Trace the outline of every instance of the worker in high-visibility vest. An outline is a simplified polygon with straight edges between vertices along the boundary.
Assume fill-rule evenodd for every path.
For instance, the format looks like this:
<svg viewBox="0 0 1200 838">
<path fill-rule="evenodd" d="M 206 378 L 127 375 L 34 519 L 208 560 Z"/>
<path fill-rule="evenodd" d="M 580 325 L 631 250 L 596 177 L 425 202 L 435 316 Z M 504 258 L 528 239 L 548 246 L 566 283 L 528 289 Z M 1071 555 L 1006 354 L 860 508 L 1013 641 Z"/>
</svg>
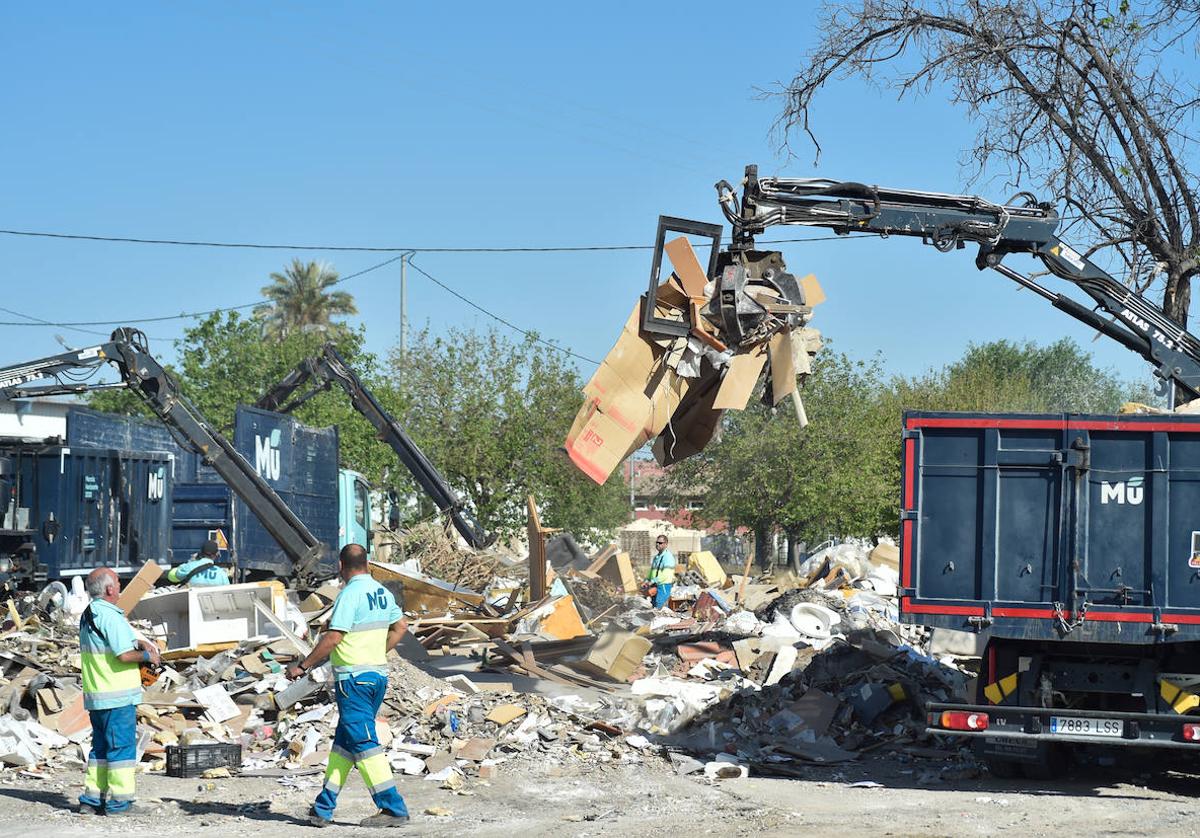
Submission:
<svg viewBox="0 0 1200 838">
<path fill-rule="evenodd" d="M 652 559 L 647 576 L 647 583 L 655 589 L 652 605 L 656 608 L 662 608 L 668 604 L 671 590 L 675 581 L 675 577 L 677 561 L 673 554 L 668 548 L 668 540 L 666 536 L 660 534 L 656 539 L 655 545 L 658 550 Z"/>
<path fill-rule="evenodd" d="M 380 812 L 361 821 L 361 826 L 376 827 L 403 826 L 409 819 L 407 808 L 395 785 L 388 755 L 376 736 L 376 719 L 388 686 L 386 654 L 401 640 L 408 626 L 392 594 L 368 573 L 367 551 L 361 545 L 349 544 L 339 554 L 339 574 L 344 583 L 331 612 L 327 629 L 309 655 L 286 671 L 289 678 L 296 679 L 329 658 L 335 678 L 335 696 L 339 717 L 322 789 L 310 813 L 309 822 L 316 827 L 331 824 L 338 796 L 352 769 L 356 766 Z"/>
<path fill-rule="evenodd" d="M 87 576 L 86 588 L 92 599 L 82 614 L 79 628 L 84 707 L 88 711 L 92 726 L 92 742 L 85 779 L 85 788 L 79 799 L 79 812 L 89 814 L 120 815 L 129 812 L 135 793 L 136 745 L 136 708 L 142 699 L 140 663 L 161 664 L 159 649 L 148 641 L 138 641 L 122 610 L 116 605 L 121 589 L 119 577 L 110 568 L 97 568 Z"/>
</svg>

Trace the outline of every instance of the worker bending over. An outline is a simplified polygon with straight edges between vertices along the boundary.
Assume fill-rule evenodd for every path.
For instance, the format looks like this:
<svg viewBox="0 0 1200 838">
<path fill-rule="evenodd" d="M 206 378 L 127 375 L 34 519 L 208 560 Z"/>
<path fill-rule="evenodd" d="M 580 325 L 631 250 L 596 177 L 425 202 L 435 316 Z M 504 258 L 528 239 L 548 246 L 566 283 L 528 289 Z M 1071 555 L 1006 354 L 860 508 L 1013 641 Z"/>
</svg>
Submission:
<svg viewBox="0 0 1200 838">
<path fill-rule="evenodd" d="M 226 570 L 218 566 L 219 544 L 212 539 L 205 541 L 198 555 L 193 559 L 169 571 L 167 575 L 168 581 L 178 584 L 186 584 L 193 587 L 230 585 L 230 580 Z"/>
<path fill-rule="evenodd" d="M 360 821 L 362 826 L 375 827 L 403 826 L 409 820 L 407 808 L 395 785 L 388 756 L 376 736 L 376 718 L 388 686 L 386 655 L 400 640 L 408 627 L 392 594 L 369 575 L 366 548 L 350 543 L 339 554 L 339 574 L 344 584 L 334 603 L 327 629 L 305 660 L 288 668 L 287 676 L 294 680 L 330 658 L 335 678 L 335 697 L 339 716 L 322 790 L 316 799 L 308 821 L 316 827 L 331 824 L 339 793 L 353 767 L 357 767 L 381 812 Z"/>
</svg>

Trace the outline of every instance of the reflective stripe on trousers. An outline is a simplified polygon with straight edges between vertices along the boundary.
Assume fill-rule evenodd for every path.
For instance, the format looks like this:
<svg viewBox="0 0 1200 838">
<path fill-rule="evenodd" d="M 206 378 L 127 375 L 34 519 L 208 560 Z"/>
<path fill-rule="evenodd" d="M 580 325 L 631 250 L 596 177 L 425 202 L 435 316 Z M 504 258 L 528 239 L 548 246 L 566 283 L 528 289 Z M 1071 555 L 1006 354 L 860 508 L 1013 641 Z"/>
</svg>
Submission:
<svg viewBox="0 0 1200 838">
<path fill-rule="evenodd" d="M 111 709 L 89 711 L 92 727 L 92 744 L 85 780 L 84 792 L 79 799 L 80 803 L 99 808 L 104 805 L 106 811 L 115 812 L 128 808 L 135 795 L 136 747 L 136 705 L 131 704 Z"/>
<path fill-rule="evenodd" d="M 376 804 L 382 811 L 399 816 L 408 816 L 407 807 L 396 789 L 387 753 L 379 744 L 376 734 L 376 717 L 386 692 L 387 680 L 383 675 L 368 672 L 337 682 L 335 694 L 339 717 L 325 776 L 325 783 L 314 804 L 314 813 L 327 820 L 331 820 L 336 807 L 338 795 L 345 784 L 352 768 L 357 766 Z"/>
</svg>

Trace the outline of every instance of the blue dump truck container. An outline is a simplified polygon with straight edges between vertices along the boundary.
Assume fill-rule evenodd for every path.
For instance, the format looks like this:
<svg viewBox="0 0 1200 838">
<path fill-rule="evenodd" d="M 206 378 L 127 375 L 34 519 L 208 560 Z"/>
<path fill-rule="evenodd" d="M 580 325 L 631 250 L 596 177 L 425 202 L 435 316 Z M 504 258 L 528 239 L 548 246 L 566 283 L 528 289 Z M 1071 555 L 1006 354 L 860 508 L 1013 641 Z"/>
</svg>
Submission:
<svg viewBox="0 0 1200 838">
<path fill-rule="evenodd" d="M 170 543 L 176 565 L 192 557 L 209 537 L 222 545 L 223 557 L 234 562 L 239 571 L 287 576 L 291 563 L 259 521 L 211 468 L 204 465 L 199 456 L 180 447 L 165 427 L 155 422 L 80 409 L 68 412 L 68 440 L 75 445 L 125 444 L 173 453 L 176 465 L 173 493 Z M 319 567 L 330 576 L 336 574 L 336 551 L 339 536 L 338 439 L 336 428 L 317 429 L 305 425 L 286 415 L 244 406 L 237 407 L 231 442 L 320 541 L 332 548 Z"/>
<path fill-rule="evenodd" d="M 905 417 L 902 454 L 900 613 L 904 622 L 987 634 L 976 696 L 969 705 L 930 704 L 927 722 L 932 730 L 972 736 L 995 774 L 1045 778 L 1067 770 L 1070 758 L 1123 753 L 1195 759 L 1200 753 L 1200 439 L 1200 417 L 908 413 Z"/>
<path fill-rule="evenodd" d="M 134 572 L 146 561 L 167 562 L 170 554 L 172 455 L 161 452 L 134 452 L 115 449 L 56 445 L 20 445 L 0 447 L 1 484 L 8 492 L 0 523 L 0 583 L 14 586 L 35 584 L 45 580 L 84 574 L 97 567 L 109 566 L 124 574 Z"/>
</svg>

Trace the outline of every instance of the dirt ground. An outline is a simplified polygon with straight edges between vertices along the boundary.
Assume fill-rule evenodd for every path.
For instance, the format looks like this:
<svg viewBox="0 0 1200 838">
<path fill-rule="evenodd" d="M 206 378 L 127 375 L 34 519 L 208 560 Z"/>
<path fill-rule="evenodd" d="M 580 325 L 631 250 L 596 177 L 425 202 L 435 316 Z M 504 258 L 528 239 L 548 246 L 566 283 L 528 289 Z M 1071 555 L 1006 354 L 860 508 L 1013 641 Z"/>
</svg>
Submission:
<svg viewBox="0 0 1200 838">
<path fill-rule="evenodd" d="M 890 755 L 839 766 L 808 768 L 809 779 L 750 779 L 714 781 L 678 776 L 662 765 L 612 766 L 584 772 L 571 768 L 531 769 L 486 782 L 470 781 L 463 794 L 441 789 L 419 777 L 400 777 L 399 784 L 414 817 L 406 832 L 431 836 L 556 836 L 771 835 L 991 836 L 1007 828 L 1024 835 L 1093 835 L 1198 834 L 1196 797 L 1200 790 L 1200 777 L 1178 774 L 1153 775 L 1099 773 L 1072 781 L 1047 784 L 980 778 L 922 785 L 936 764 L 921 760 L 901 761 Z M 316 789 L 292 789 L 270 779 L 184 780 L 148 774 L 139 777 L 140 812 L 125 818 L 100 818 L 72 813 L 77 785 L 64 776 L 46 780 L 23 778 L 0 788 L 0 837 L 80 836 L 243 835 L 299 836 L 315 832 L 301 820 Z M 360 779 L 354 777 L 342 797 L 335 823 L 360 835 L 396 834 L 398 830 L 365 830 L 356 822 L 375 811 Z M 851 783 L 876 780 L 884 788 L 855 788 Z M 424 813 L 433 807 L 449 811 L 439 816 Z"/>
</svg>

